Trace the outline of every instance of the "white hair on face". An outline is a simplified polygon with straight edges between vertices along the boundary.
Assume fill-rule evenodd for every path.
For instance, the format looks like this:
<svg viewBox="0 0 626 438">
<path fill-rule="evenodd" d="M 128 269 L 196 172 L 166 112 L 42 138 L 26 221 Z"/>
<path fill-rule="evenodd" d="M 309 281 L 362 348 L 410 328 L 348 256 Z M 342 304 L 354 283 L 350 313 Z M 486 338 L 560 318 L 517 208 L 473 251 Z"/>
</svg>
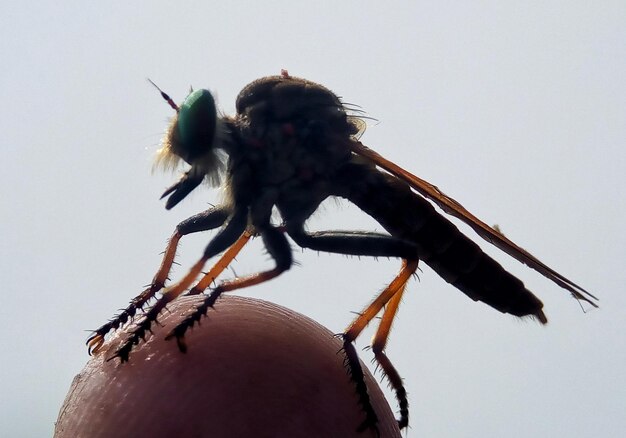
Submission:
<svg viewBox="0 0 626 438">
<path fill-rule="evenodd" d="M 201 156 L 194 160 L 189 171 L 193 175 L 204 175 L 206 181 L 210 186 L 215 187 L 220 185 L 225 169 L 225 165 L 226 157 L 219 147 L 229 134 L 222 120 L 222 117 L 218 117 L 217 121 L 215 138 L 213 142 L 213 147 Z M 185 162 L 177 152 L 181 147 L 178 130 L 178 116 L 172 118 L 161 143 L 161 147 L 157 150 L 153 168 L 153 172 L 157 169 L 173 172 L 179 170 L 181 163 Z"/>
</svg>

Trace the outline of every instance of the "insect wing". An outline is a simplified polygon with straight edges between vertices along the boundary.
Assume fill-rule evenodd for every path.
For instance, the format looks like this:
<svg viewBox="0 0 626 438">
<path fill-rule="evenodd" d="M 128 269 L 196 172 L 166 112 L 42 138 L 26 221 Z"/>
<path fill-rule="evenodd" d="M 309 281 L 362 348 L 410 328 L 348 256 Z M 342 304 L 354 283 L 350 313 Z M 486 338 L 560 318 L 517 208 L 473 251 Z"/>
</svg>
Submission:
<svg viewBox="0 0 626 438">
<path fill-rule="evenodd" d="M 568 279 L 539 260 L 534 256 L 482 221 L 466 209 L 458 202 L 444 193 L 437 187 L 409 172 L 387 159 L 358 141 L 353 141 L 351 147 L 353 152 L 368 159 L 389 173 L 406 182 L 417 192 L 433 202 L 448 214 L 458 218 L 471 227 L 481 237 L 519 261 L 534 269 L 561 287 L 571 292 L 574 297 L 589 303 L 595 307 L 599 306 L 591 300 L 597 298 L 580 286 Z"/>
</svg>

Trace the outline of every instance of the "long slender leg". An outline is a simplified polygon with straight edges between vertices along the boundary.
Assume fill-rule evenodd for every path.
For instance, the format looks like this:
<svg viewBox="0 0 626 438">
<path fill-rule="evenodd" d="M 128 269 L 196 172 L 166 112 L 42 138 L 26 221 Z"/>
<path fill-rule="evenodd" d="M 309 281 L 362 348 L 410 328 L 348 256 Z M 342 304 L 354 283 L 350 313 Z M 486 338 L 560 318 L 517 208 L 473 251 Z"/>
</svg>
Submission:
<svg viewBox="0 0 626 438">
<path fill-rule="evenodd" d="M 327 231 L 310 233 L 306 232 L 301 224 L 288 225 L 287 231 L 289 235 L 296 243 L 302 247 L 320 251 L 350 255 L 361 256 L 386 257 L 396 257 L 406 259 L 416 259 L 418 255 L 418 248 L 414 243 L 409 241 L 385 234 L 360 231 Z"/>
<path fill-rule="evenodd" d="M 157 322 L 157 318 L 160 312 L 165 308 L 167 304 L 179 297 L 196 279 L 200 274 L 206 263 L 210 258 L 232 246 L 241 237 L 245 230 L 247 223 L 247 210 L 242 210 L 234 213 L 230 220 L 211 241 L 208 245 L 201 259 L 193 265 L 189 272 L 178 282 L 164 291 L 162 296 L 146 313 L 140 322 L 134 327 L 126 341 L 118 348 L 113 356 L 107 360 L 111 360 L 118 356 L 122 362 L 126 361 L 134 345 L 138 344 L 150 330 L 152 323 Z"/>
<path fill-rule="evenodd" d="M 401 287 L 386 305 L 381 321 L 372 341 L 372 350 L 374 353 L 375 359 L 380 365 L 384 374 L 387 378 L 395 392 L 400 410 L 400 417 L 398 421 L 399 428 L 402 429 L 408 425 L 409 414 L 407 393 L 401 377 L 389 359 L 384 351 L 386 345 L 393 321 L 397 313 L 398 308 L 407 285 Z"/>
<path fill-rule="evenodd" d="M 406 427 L 408 423 L 408 401 L 401 377 L 384 352 L 384 350 L 391 327 L 408 280 L 418 267 L 418 260 L 403 260 L 402 268 L 394 279 L 375 299 L 350 325 L 343 335 L 344 346 L 352 343 L 369 323 L 380 311 L 385 306 L 383 316 L 372 342 L 372 348 L 376 360 L 380 365 L 395 391 L 400 408 L 400 418 L 398 422 L 400 428 Z M 355 372 L 350 370 L 357 387 L 357 391 L 361 399 L 368 397 L 367 393 L 362 393 L 359 389 L 363 387 L 360 381 L 354 377 Z M 349 366 L 354 362 L 348 360 Z"/>
<path fill-rule="evenodd" d="M 191 288 L 187 295 L 197 295 L 203 293 L 209 285 L 215 281 L 215 280 L 230 264 L 247 243 L 253 235 L 253 233 L 249 231 L 245 231 L 239 238 L 223 255 L 213 266 L 209 272 L 207 272 L 197 284 Z"/>
<path fill-rule="evenodd" d="M 301 246 L 317 250 L 355 255 L 378 256 L 391 256 L 403 258 L 403 266 L 396 278 L 389 285 L 365 310 L 350 326 L 343 335 L 346 358 L 351 377 L 355 383 L 361 404 L 365 407 L 369 405 L 369 398 L 356 353 L 350 354 L 353 348 L 352 343 L 367 325 L 380 311 L 386 304 L 387 306 L 372 345 L 376 359 L 395 390 L 400 409 L 399 427 L 404 428 L 408 423 L 408 401 L 401 377 L 383 351 L 395 315 L 407 282 L 417 268 L 418 263 L 417 259 L 418 251 L 415 244 L 392 236 L 377 233 L 334 231 L 307 233 L 300 223 L 292 223 L 288 230 L 291 237 Z M 365 409 L 368 423 L 376 422 L 366 408 Z"/>
<path fill-rule="evenodd" d="M 351 342 L 355 340 L 365 327 L 392 298 L 395 294 L 403 288 L 410 277 L 416 271 L 418 264 L 418 247 L 411 242 L 384 234 L 356 231 L 351 232 L 343 231 L 330 231 L 307 233 L 299 222 L 288 226 L 287 233 L 301 246 L 315 250 L 352 255 L 399 257 L 403 259 L 403 264 L 402 268 L 396 277 L 389 285 L 364 311 L 350 326 L 343 336 Z"/>
<path fill-rule="evenodd" d="M 90 355 L 98 352 L 104 343 L 105 336 L 112 330 L 116 330 L 134 317 L 139 310 L 163 288 L 173 265 L 179 241 L 185 235 L 213 229 L 223 225 L 229 214 L 228 209 L 220 206 L 205 211 L 191 217 L 179 223 L 169 240 L 160 266 L 150 285 L 130 302 L 129 306 L 95 331 L 86 342 Z"/>
<path fill-rule="evenodd" d="M 215 303 L 222 293 L 231 291 L 265 282 L 274 278 L 290 268 L 293 262 L 291 250 L 288 242 L 281 229 L 274 227 L 269 227 L 259 232 L 268 252 L 275 261 L 276 265 L 273 269 L 224 282 L 219 285 L 207 296 L 198 307 L 171 331 L 166 337 L 166 339 L 176 338 L 179 349 L 184 353 L 187 348 L 184 339 L 185 332 L 201 319 L 206 313 Z"/>
<path fill-rule="evenodd" d="M 355 340 L 369 323 L 392 298 L 400 289 L 404 287 L 417 268 L 418 260 L 404 260 L 403 265 L 400 271 L 391 283 L 368 305 L 350 325 L 344 333 L 344 339 L 348 339 L 351 342 Z"/>
</svg>

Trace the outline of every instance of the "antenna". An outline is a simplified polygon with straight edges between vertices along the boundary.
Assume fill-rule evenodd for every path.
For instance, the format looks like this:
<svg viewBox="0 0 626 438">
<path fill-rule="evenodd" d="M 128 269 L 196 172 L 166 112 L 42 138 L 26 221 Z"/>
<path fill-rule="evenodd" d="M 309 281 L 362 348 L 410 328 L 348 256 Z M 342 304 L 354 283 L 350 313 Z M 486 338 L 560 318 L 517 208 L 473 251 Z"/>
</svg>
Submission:
<svg viewBox="0 0 626 438">
<path fill-rule="evenodd" d="M 160 93 L 162 97 L 170 106 L 172 108 L 177 112 L 179 111 L 179 108 L 177 104 L 171 99 L 169 95 L 162 91 L 151 79 L 147 78 L 148 82 L 150 82 Z"/>
</svg>

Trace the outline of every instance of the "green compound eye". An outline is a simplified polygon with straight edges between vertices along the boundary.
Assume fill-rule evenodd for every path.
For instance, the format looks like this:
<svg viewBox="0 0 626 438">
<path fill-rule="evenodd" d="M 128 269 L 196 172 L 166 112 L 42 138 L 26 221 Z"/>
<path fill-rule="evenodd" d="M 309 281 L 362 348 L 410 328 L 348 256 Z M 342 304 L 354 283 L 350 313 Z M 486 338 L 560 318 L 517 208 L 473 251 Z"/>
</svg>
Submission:
<svg viewBox="0 0 626 438">
<path fill-rule="evenodd" d="M 208 90 L 200 89 L 189 94 L 181 106 L 178 115 L 178 131 L 180 142 L 185 151 L 185 156 L 181 158 L 190 163 L 207 152 L 212 149 L 214 140 L 217 120 L 217 111 L 214 98 Z"/>
</svg>

